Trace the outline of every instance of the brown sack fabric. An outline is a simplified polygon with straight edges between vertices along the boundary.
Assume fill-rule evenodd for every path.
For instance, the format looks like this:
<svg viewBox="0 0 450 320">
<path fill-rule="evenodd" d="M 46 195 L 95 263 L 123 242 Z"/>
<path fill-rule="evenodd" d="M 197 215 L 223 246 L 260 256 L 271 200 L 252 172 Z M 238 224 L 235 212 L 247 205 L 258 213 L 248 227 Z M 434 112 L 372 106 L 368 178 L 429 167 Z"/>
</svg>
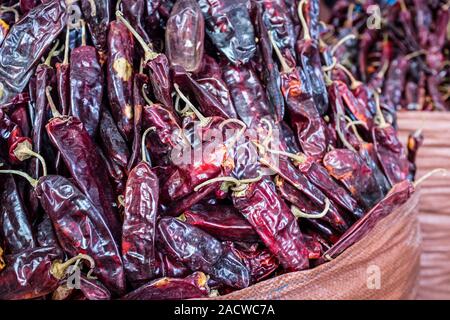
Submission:
<svg viewBox="0 0 450 320">
<path fill-rule="evenodd" d="M 363 237 L 332 260 L 312 269 L 283 275 L 259 283 L 250 287 L 215 299 L 378 299 L 414 299 L 416 295 L 416 286 L 418 274 L 421 242 L 419 226 L 417 220 L 419 193 L 415 192 L 407 202 L 376 223 L 373 229 L 367 230 Z"/>
<path fill-rule="evenodd" d="M 440 174 L 430 178 L 421 185 L 421 197 L 419 218 L 423 239 L 423 253 L 421 259 L 418 299 L 450 299 L 450 177 L 444 177 Z M 417 179 L 436 168 L 442 168 L 450 170 L 450 112 L 400 112 L 397 117 L 402 141 L 406 142 L 408 134 L 416 129 L 422 128 L 425 139 L 423 147 L 419 150 L 417 162 L 418 169 Z"/>
</svg>

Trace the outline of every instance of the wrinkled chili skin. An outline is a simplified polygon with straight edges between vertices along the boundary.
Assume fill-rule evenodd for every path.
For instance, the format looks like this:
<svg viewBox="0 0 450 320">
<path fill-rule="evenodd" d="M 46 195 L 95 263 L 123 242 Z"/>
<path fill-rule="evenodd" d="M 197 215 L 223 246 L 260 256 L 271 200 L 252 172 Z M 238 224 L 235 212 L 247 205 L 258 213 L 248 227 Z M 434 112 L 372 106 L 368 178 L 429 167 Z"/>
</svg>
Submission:
<svg viewBox="0 0 450 320">
<path fill-rule="evenodd" d="M 119 21 L 114 21 L 110 23 L 108 35 L 108 42 L 107 82 L 109 102 L 113 116 L 122 135 L 129 141 L 132 139 L 133 133 L 133 78 L 134 74 L 133 69 L 134 43 L 134 39 L 132 35 L 125 25 Z"/>
<path fill-rule="evenodd" d="M 209 91 L 204 88 L 195 80 L 182 68 L 178 66 L 174 66 L 172 69 L 173 78 L 174 82 L 178 84 L 181 88 L 186 89 L 190 91 L 197 102 L 198 109 L 203 115 L 207 117 L 216 116 L 226 118 L 236 118 L 236 113 L 234 109 L 225 109 L 222 103 L 213 95 L 211 95 Z"/>
<path fill-rule="evenodd" d="M 38 298 L 46 295 L 56 290 L 59 284 L 59 280 L 54 277 L 50 272 L 52 263 L 62 258 L 61 252 L 54 247 L 38 247 L 25 250 L 13 255 L 5 256 L 6 267 L 1 271 L 0 284 L 0 300 L 20 300 Z"/>
<path fill-rule="evenodd" d="M 117 164 L 114 160 L 106 156 L 102 149 L 97 149 L 101 159 L 102 159 L 104 165 L 108 174 L 110 184 L 113 189 L 113 195 L 116 197 L 124 193 L 127 178 L 126 173 L 126 169 Z M 113 207 L 117 207 L 114 204 Z"/>
<path fill-rule="evenodd" d="M 383 198 L 383 194 L 374 177 L 372 171 L 368 165 L 360 158 L 358 154 L 353 151 L 346 149 L 335 149 L 326 154 L 323 160 L 324 165 L 330 174 L 333 177 L 342 183 L 358 202 L 366 209 L 370 209 L 375 205 Z"/>
<path fill-rule="evenodd" d="M 185 277 L 190 274 L 190 270 L 184 265 L 180 262 L 158 251 L 156 254 L 156 266 L 154 272 L 155 278 L 170 277 L 177 278 Z"/>
<path fill-rule="evenodd" d="M 0 95 L 0 105 L 6 103 L 24 90 L 28 82 L 34 71 L 33 68 L 40 60 L 46 50 L 57 36 L 58 36 L 65 26 L 67 18 L 66 5 L 64 0 L 53 0 L 46 3 L 33 9 L 17 23 L 13 26 L 0 47 L 0 81 L 3 86 Z"/>
<path fill-rule="evenodd" d="M 81 253 L 91 256 L 94 260 L 96 264 L 93 273 L 112 292 L 118 295 L 124 294 L 125 288 L 125 276 L 121 257 L 119 249 L 116 244 L 111 232 L 101 214 L 93 205 L 88 198 L 67 179 L 62 176 L 49 176 L 41 177 L 36 188 L 36 193 L 44 210 L 51 218 L 59 242 L 63 250 L 70 256 L 75 256 Z"/>
<path fill-rule="evenodd" d="M 219 240 L 224 241 L 256 242 L 260 239 L 252 227 L 232 206 L 216 205 L 215 206 L 201 203 L 195 205 L 191 208 L 183 213 L 186 222 L 203 230 Z"/>
<path fill-rule="evenodd" d="M 2 246 L 8 254 L 15 254 L 21 251 L 34 248 L 36 246 L 36 242 L 32 226 L 29 220 L 27 210 L 19 192 L 18 187 L 12 175 L 3 175 L 0 185 L 0 239 L 4 239 Z"/>
<path fill-rule="evenodd" d="M 127 279 L 131 284 L 141 283 L 152 278 L 156 267 L 155 247 L 156 227 L 156 220 L 158 211 L 159 191 L 159 183 L 158 178 L 148 163 L 141 161 L 130 173 L 126 184 L 125 199 L 125 210 L 122 234 L 122 255 L 124 263 L 124 267 Z"/>
<path fill-rule="evenodd" d="M 111 0 L 95 0 L 95 15 L 92 15 L 93 11 L 89 0 L 81 0 L 81 9 L 84 17 L 86 21 L 91 35 L 92 41 L 95 47 L 99 52 L 102 61 L 102 56 L 106 53 L 107 49 L 107 38 L 109 22 L 111 19 Z"/>
<path fill-rule="evenodd" d="M 163 251 L 171 257 L 180 261 L 193 271 L 202 271 L 209 274 L 218 281 L 226 285 L 237 288 L 246 288 L 249 284 L 249 272 L 237 256 L 230 252 L 226 252 L 225 247 L 216 239 L 200 229 L 183 222 L 175 218 L 164 217 L 158 222 L 158 233 L 159 241 L 162 246 Z"/>
<path fill-rule="evenodd" d="M 63 115 L 68 115 L 70 104 L 70 64 L 56 63 L 56 75 L 57 89 L 59 100 Z"/>
<path fill-rule="evenodd" d="M 122 0 L 121 3 L 122 10 L 126 18 L 147 44 L 151 42 L 149 37 L 144 27 L 144 18 L 146 6 L 146 0 Z M 149 16 L 152 13 L 148 13 Z"/>
<path fill-rule="evenodd" d="M 112 116 L 105 107 L 102 112 L 99 128 L 99 137 L 101 138 L 101 142 L 104 148 L 103 148 L 108 157 L 114 161 L 123 168 L 127 167 L 130 155 L 126 142 L 120 133 Z"/>
<path fill-rule="evenodd" d="M 409 163 L 407 157 L 406 151 L 397 136 L 396 131 L 392 126 L 388 125 L 387 127 L 374 127 L 372 131 L 372 136 L 376 152 L 382 168 L 391 185 L 394 185 L 407 179 L 409 170 Z"/>
<path fill-rule="evenodd" d="M 20 6 L 20 10 L 22 14 L 26 14 L 32 9 L 39 5 L 42 2 L 39 0 L 20 0 L 19 2 Z M 48 2 L 46 1 L 45 1 L 43 2 Z"/>
<path fill-rule="evenodd" d="M 384 196 L 391 188 L 391 185 L 380 167 L 379 162 L 375 148 L 373 143 L 364 143 L 359 144 L 358 153 L 360 156 L 366 163 L 371 169 L 374 176 Z"/>
<path fill-rule="evenodd" d="M 97 53 L 95 48 L 90 46 L 82 46 L 74 49 L 71 53 L 70 64 L 70 86 L 71 90 L 70 101 L 71 115 L 77 117 L 83 123 L 91 138 L 95 138 L 97 133 L 99 123 L 101 114 L 104 85 L 103 71 L 97 57 Z"/>
<path fill-rule="evenodd" d="M 265 91 L 254 70 L 249 66 L 237 67 L 229 64 L 224 66 L 223 71 L 223 78 L 227 86 L 233 100 L 236 111 L 240 119 L 250 128 L 256 128 L 259 122 L 262 118 L 273 119 L 273 113 L 270 107 Z"/>
<path fill-rule="evenodd" d="M 356 98 L 345 83 L 341 81 L 334 81 L 340 94 L 347 107 L 356 119 L 364 123 L 367 129 L 370 130 L 374 124 L 374 120 L 372 114 L 369 109 Z"/>
<path fill-rule="evenodd" d="M 166 23 L 165 42 L 165 52 L 171 64 L 182 66 L 186 71 L 195 73 L 201 66 L 204 49 L 204 36 L 205 22 L 201 11 L 196 0 L 177 0 L 171 11 L 170 16 Z"/>
<path fill-rule="evenodd" d="M 157 279 L 129 293 L 121 298 L 123 300 L 162 300 L 169 299 L 173 300 L 190 299 L 207 297 L 209 293 L 209 290 L 206 285 L 207 281 L 207 278 L 205 274 L 201 272 L 196 272 L 185 278 L 169 278 L 165 277 L 160 279 Z"/>
<path fill-rule="evenodd" d="M 108 179 L 108 174 L 97 150 L 97 146 L 93 143 L 83 125 L 78 119 L 70 117 L 64 118 L 54 118 L 46 127 L 47 132 L 53 145 L 57 148 L 61 155 L 67 168 L 77 183 L 78 187 L 83 191 L 92 203 L 94 207 L 98 210 L 116 239 L 119 239 L 120 229 L 120 225 L 118 215 L 112 206 L 115 200 L 111 186 Z"/>
<path fill-rule="evenodd" d="M 39 247 L 54 247 L 59 248 L 58 240 L 57 239 L 53 226 L 52 222 L 48 214 L 44 214 L 44 216 L 41 222 L 37 225 L 36 232 L 36 240 Z"/>
<path fill-rule="evenodd" d="M 169 110 L 175 112 L 171 95 L 172 91 L 172 83 L 170 75 L 170 67 L 169 62 L 167 58 L 164 54 L 158 54 L 156 58 L 148 61 L 146 65 L 148 71 L 149 81 L 154 93 L 156 100 L 166 107 Z"/>
<path fill-rule="evenodd" d="M 285 73 L 281 73 L 281 82 L 282 90 L 286 103 L 286 107 L 290 116 L 292 126 L 296 133 L 302 149 L 305 154 L 317 160 L 321 159 L 325 154 L 327 146 L 327 134 L 326 126 L 318 111 L 310 94 L 312 89 L 311 84 L 308 80 L 305 74 L 300 68 L 296 68 L 293 72 Z"/>
<path fill-rule="evenodd" d="M 401 102 L 402 94 L 404 87 L 406 76 L 409 65 L 409 61 L 403 57 L 400 57 L 393 60 L 390 65 L 388 73 L 387 78 L 384 85 L 383 96 L 387 101 L 388 104 L 396 108 L 401 108 Z"/>
<path fill-rule="evenodd" d="M 240 211 L 253 227 L 272 254 L 276 256 L 283 268 L 288 271 L 297 271 L 305 269 L 309 267 L 308 254 L 297 221 L 285 203 L 276 192 L 274 186 L 266 180 L 262 180 L 249 186 L 244 195 L 233 194 L 233 205 Z"/>
<path fill-rule="evenodd" d="M 219 1 L 205 0 L 197 0 L 205 20 L 206 33 L 210 38 L 219 51 L 220 51 L 235 65 L 239 65 L 246 64 L 254 55 L 256 51 L 255 36 L 253 26 L 251 22 L 246 2 L 235 0 L 223 0 Z"/>
</svg>

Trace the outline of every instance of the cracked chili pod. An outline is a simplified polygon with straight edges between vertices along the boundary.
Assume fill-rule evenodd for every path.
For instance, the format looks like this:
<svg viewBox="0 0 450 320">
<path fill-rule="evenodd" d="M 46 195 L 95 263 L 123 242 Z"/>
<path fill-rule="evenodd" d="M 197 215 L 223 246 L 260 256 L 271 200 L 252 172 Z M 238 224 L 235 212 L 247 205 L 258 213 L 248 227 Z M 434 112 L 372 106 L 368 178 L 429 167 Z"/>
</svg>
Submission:
<svg viewBox="0 0 450 320">
<path fill-rule="evenodd" d="M 228 286 L 236 288 L 244 288 L 248 286 L 250 281 L 249 272 L 240 259 L 231 252 L 226 252 L 225 248 L 222 243 L 210 235 L 198 228 L 183 222 L 175 218 L 164 217 L 158 222 L 158 237 L 163 251 L 171 257 L 180 261 L 193 271 L 202 271 L 210 275 L 216 280 Z"/>
<path fill-rule="evenodd" d="M 166 277 L 155 280 L 129 293 L 121 298 L 123 300 L 163 300 L 168 299 L 175 300 L 201 298 L 208 297 L 209 293 L 209 289 L 207 285 L 208 277 L 202 272 L 196 272 L 185 278 L 172 278 Z"/>
<path fill-rule="evenodd" d="M 204 34 L 205 24 L 203 16 L 199 6 L 196 0 L 177 0 L 171 11 L 170 16 L 166 23 L 165 40 L 165 52 L 171 64 L 182 66 L 188 72 L 197 72 L 201 66 L 204 49 Z"/>
<path fill-rule="evenodd" d="M 108 35 L 108 51 L 107 55 L 108 59 L 107 66 L 107 81 L 109 101 L 112 113 L 118 128 L 123 136 L 128 141 L 132 140 L 133 133 L 133 81 L 134 73 L 133 68 L 134 46 L 134 40 L 133 36 L 124 24 L 119 21 L 114 21 L 110 23 Z"/>
<path fill-rule="evenodd" d="M 0 106 L 8 102 L 23 91 L 27 85 L 31 76 L 34 72 L 34 66 L 38 63 L 45 52 L 50 45 L 59 35 L 65 26 L 68 17 L 66 7 L 66 1 L 62 0 L 53 0 L 36 7 L 32 10 L 13 26 L 0 47 Z"/>
<path fill-rule="evenodd" d="M 251 60 L 256 51 L 255 36 L 253 26 L 250 19 L 249 12 L 246 1 L 234 0 L 222 0 L 218 1 L 210 0 L 197 0 L 205 20 L 206 32 L 218 50 L 222 52 L 227 57 L 229 61 L 236 65 L 245 64 Z"/>
<path fill-rule="evenodd" d="M 129 282 L 135 286 L 154 277 L 156 266 L 155 248 L 156 230 L 156 220 L 158 211 L 159 195 L 159 181 L 151 166 L 147 161 L 145 154 L 145 150 L 143 150 L 142 161 L 130 172 L 126 183 L 124 213 L 124 219 L 122 233 L 122 254 L 126 276 Z M 146 132 L 143 137 L 145 142 Z"/>
<path fill-rule="evenodd" d="M 309 255 L 296 219 L 285 203 L 277 193 L 272 182 L 265 179 L 250 185 L 242 192 L 234 192 L 232 196 L 234 206 L 240 211 L 253 227 L 269 250 L 278 260 L 285 270 L 290 271 L 299 271 L 309 268 L 308 254 Z"/>
</svg>

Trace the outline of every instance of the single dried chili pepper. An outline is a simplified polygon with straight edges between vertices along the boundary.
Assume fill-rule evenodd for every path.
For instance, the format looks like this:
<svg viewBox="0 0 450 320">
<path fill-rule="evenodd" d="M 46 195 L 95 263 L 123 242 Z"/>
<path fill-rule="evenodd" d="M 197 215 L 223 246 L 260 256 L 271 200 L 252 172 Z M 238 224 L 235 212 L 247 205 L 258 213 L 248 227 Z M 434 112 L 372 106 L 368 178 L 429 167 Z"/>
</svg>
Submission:
<svg viewBox="0 0 450 320">
<path fill-rule="evenodd" d="M 11 111 L 10 114 L 11 121 L 15 123 L 20 128 L 23 135 L 23 136 L 28 137 L 30 136 L 32 128 L 28 114 L 28 108 L 27 104 L 20 104 L 22 105 L 17 105 L 14 110 Z"/>
<path fill-rule="evenodd" d="M 75 284 L 80 286 L 76 288 L 74 285 L 68 286 L 67 280 L 63 283 L 53 292 L 52 296 L 52 300 L 111 300 L 111 294 L 107 288 L 103 286 L 100 282 L 94 279 L 89 278 L 82 274 L 81 274 L 79 278 Z M 74 288 L 80 289 L 79 294 Z"/>
<path fill-rule="evenodd" d="M 205 53 L 204 52 L 202 62 L 200 68 L 194 75 L 195 79 L 202 78 L 209 78 L 222 79 L 222 70 L 219 63 L 212 57 Z"/>
<path fill-rule="evenodd" d="M 155 53 L 152 49 L 144 40 L 137 31 L 133 29 L 129 22 L 123 18 L 122 12 L 118 11 L 116 13 L 117 18 L 128 28 L 142 47 L 144 51 L 144 66 L 148 69 L 150 81 L 153 89 L 153 93 L 157 101 L 162 103 L 168 110 L 173 110 L 173 103 L 171 93 L 172 86 L 171 84 L 169 63 L 167 57 L 163 54 Z"/>
<path fill-rule="evenodd" d="M 126 276 L 129 282 L 135 286 L 147 280 L 153 278 L 156 266 L 155 248 L 156 226 L 159 198 L 159 183 L 158 178 L 148 162 L 143 148 L 142 160 L 129 174 L 126 185 L 124 219 L 122 233 L 122 254 Z M 147 130 L 143 135 L 143 141 L 145 141 Z"/>
<path fill-rule="evenodd" d="M 123 168 L 127 167 L 130 156 L 128 148 L 126 142 L 120 133 L 112 116 L 109 111 L 103 108 L 102 114 L 99 126 L 99 136 L 105 152 L 108 156 L 111 159 Z"/>
<path fill-rule="evenodd" d="M 401 100 L 405 82 L 407 71 L 409 67 L 409 60 L 404 56 L 396 58 L 392 61 L 389 70 L 386 81 L 384 87 L 383 93 L 383 97 L 386 99 L 388 104 L 395 108 L 401 108 Z"/>
<path fill-rule="evenodd" d="M 102 149 L 97 149 L 100 156 L 106 169 L 109 178 L 110 184 L 113 190 L 113 195 L 115 196 L 123 194 L 125 188 L 127 177 L 126 172 L 126 168 L 122 167 L 118 164 L 112 159 L 106 156 Z M 113 207 L 116 206 L 114 202 Z"/>
<path fill-rule="evenodd" d="M 195 0 L 177 0 L 171 11 L 166 25 L 165 38 L 165 52 L 171 64 L 182 66 L 186 71 L 195 73 L 201 66 L 204 48 L 204 33 L 205 23 L 199 6 Z"/>
<path fill-rule="evenodd" d="M 251 279 L 251 283 L 256 283 L 265 279 L 271 276 L 279 267 L 279 263 L 275 256 L 267 249 L 260 249 L 257 245 L 253 245 L 248 249 L 241 248 L 236 246 L 231 242 L 225 243 L 232 252 L 237 256 L 242 259 L 247 268 L 250 272 Z"/>
<path fill-rule="evenodd" d="M 207 286 L 208 277 L 202 272 L 196 272 L 185 278 L 170 278 L 166 277 L 159 279 L 157 279 L 127 294 L 120 299 L 125 300 L 160 300 L 169 299 L 173 300 L 178 299 L 190 299 L 206 297 L 209 295 L 209 289 Z"/>
<path fill-rule="evenodd" d="M 207 34 L 219 51 L 223 53 L 233 65 L 239 65 L 246 64 L 254 56 L 256 49 L 254 30 L 250 18 L 247 3 L 236 0 L 223 0 L 219 1 L 205 0 L 197 0 L 204 17 Z"/>
<path fill-rule="evenodd" d="M 82 46 L 76 48 L 71 52 L 70 63 L 70 114 L 76 117 L 81 121 L 88 132 L 91 138 L 95 138 L 96 136 L 101 114 L 104 85 L 104 81 L 103 72 L 97 56 L 97 52 L 94 47 L 86 45 L 85 40 L 85 36 L 83 36 L 83 41 Z"/>
<path fill-rule="evenodd" d="M 83 191 L 92 203 L 94 207 L 98 210 L 116 239 L 120 239 L 120 225 L 117 212 L 112 205 L 115 200 L 111 186 L 108 179 L 108 174 L 99 153 L 98 148 L 91 139 L 87 131 L 79 120 L 73 117 L 55 117 L 47 124 L 46 129 L 52 143 L 59 151 L 67 168 L 77 183 L 78 187 Z"/>
<path fill-rule="evenodd" d="M 5 257 L 6 267 L 2 271 L 0 279 L 0 300 L 18 300 L 38 298 L 46 295 L 57 289 L 60 281 L 64 278 L 68 268 L 78 259 L 83 259 L 89 261 L 94 268 L 94 263 L 89 257 L 82 255 L 70 259 L 64 263 L 61 260 L 62 256 L 60 251 L 54 247 L 40 247 L 38 248 L 28 249 L 13 255 L 9 255 Z"/>
<path fill-rule="evenodd" d="M 327 169 L 331 176 L 340 181 L 360 204 L 366 209 L 370 209 L 383 198 L 383 194 L 375 179 L 369 166 L 360 158 L 358 154 L 351 150 L 343 149 L 335 149 L 326 154 L 323 160 L 324 165 Z"/>
<path fill-rule="evenodd" d="M 248 286 L 250 281 L 249 272 L 240 259 L 230 252 L 226 252 L 225 247 L 216 239 L 200 229 L 174 218 L 165 217 L 160 220 L 158 224 L 158 236 L 164 252 L 173 258 L 180 261 L 193 271 L 202 271 L 211 275 L 211 277 L 224 284 L 236 288 L 244 288 Z"/>
<path fill-rule="evenodd" d="M 111 0 L 81 0 L 81 10 L 89 28 L 93 44 L 98 51 L 100 56 L 100 62 L 102 65 L 107 51 L 107 38 L 109 23 L 111 19 Z"/>
<path fill-rule="evenodd" d="M 195 205 L 183 213 L 180 219 L 205 231 L 221 241 L 232 241 L 255 242 L 260 238 L 258 236 L 250 224 L 231 206 L 216 205 L 214 206 L 200 203 Z"/>
<path fill-rule="evenodd" d="M 134 73 L 133 69 L 134 41 L 133 36 L 122 22 L 118 21 L 114 21 L 110 23 L 108 35 L 108 51 L 107 55 L 108 59 L 107 78 L 108 92 L 109 102 L 113 116 L 121 133 L 127 141 L 130 141 L 133 135 L 133 79 Z"/>
<path fill-rule="evenodd" d="M 0 87 L 0 105 L 8 102 L 16 95 L 23 91 L 33 73 L 33 68 L 39 61 L 49 46 L 58 36 L 65 26 L 67 18 L 66 5 L 64 0 L 53 0 L 45 3 L 33 9 L 17 23 L 13 26 L 0 47 L 0 81 L 2 85 Z"/>
<path fill-rule="evenodd" d="M 416 173 L 417 168 L 416 165 L 416 159 L 419 148 L 423 145 L 424 139 L 424 135 L 422 134 L 422 130 L 417 130 L 413 132 L 408 136 L 407 145 L 407 155 L 410 165 L 409 173 L 408 178 L 410 181 L 414 181 Z"/>
<path fill-rule="evenodd" d="M 232 196 L 234 206 L 240 211 L 253 227 L 269 250 L 278 260 L 285 270 L 290 271 L 297 271 L 305 269 L 309 267 L 308 253 L 302 238 L 301 232 L 294 216 L 286 205 L 276 192 L 272 183 L 266 180 L 261 181 L 250 185 L 241 192 L 234 192 Z"/>
<path fill-rule="evenodd" d="M 227 88 L 226 85 L 220 76 L 219 78 L 204 78 L 196 79 L 196 83 L 205 90 L 219 102 L 222 107 L 221 109 L 224 111 L 229 118 L 237 118 L 236 110 L 235 109 L 230 93 Z"/>
<path fill-rule="evenodd" d="M 415 11 L 415 19 L 416 29 L 418 32 L 418 36 L 421 47 L 426 47 L 430 38 L 431 31 L 430 27 L 433 21 L 433 16 L 431 11 L 428 5 L 427 1 L 421 0 L 413 0 Z"/>
<path fill-rule="evenodd" d="M 155 278 L 170 277 L 168 278 L 179 278 L 188 276 L 191 273 L 187 267 L 177 260 L 175 260 L 168 256 L 158 251 L 156 253 L 156 266 L 154 272 Z"/>
<path fill-rule="evenodd" d="M 151 2 L 152 0 L 146 1 L 148 0 L 120 0 L 120 4 L 125 17 L 130 22 L 133 27 L 146 42 L 146 43 L 150 43 L 150 39 L 144 27 L 144 21 L 146 2 Z M 148 15 L 150 16 L 151 14 L 149 11 Z"/>
<path fill-rule="evenodd" d="M 41 222 L 37 225 L 36 232 L 36 240 L 39 247 L 52 247 L 59 248 L 58 240 L 55 233 L 52 222 L 48 214 L 44 214 L 44 215 Z"/>
<path fill-rule="evenodd" d="M 0 197 L 1 201 L 0 214 L 1 238 L 5 239 L 2 246 L 8 254 L 14 254 L 24 250 L 34 248 L 36 245 L 36 241 L 31 223 L 30 223 L 27 209 L 19 193 L 18 187 L 12 175 L 7 175 L 2 177 L 2 181 L 0 184 Z"/>
</svg>

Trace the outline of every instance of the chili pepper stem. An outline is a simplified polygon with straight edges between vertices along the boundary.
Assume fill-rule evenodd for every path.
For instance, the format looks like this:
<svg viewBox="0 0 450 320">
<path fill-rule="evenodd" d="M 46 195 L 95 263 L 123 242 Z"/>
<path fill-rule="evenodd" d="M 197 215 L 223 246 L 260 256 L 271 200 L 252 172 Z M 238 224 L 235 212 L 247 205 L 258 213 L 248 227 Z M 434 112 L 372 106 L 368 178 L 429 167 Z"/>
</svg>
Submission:
<svg viewBox="0 0 450 320">
<path fill-rule="evenodd" d="M 363 85 L 362 82 L 359 81 L 355 79 L 353 75 L 346 67 L 339 63 L 338 64 L 337 62 L 336 67 L 342 70 L 349 78 L 351 82 L 351 89 L 354 90 L 360 86 Z"/>
<path fill-rule="evenodd" d="M 95 2 L 95 0 L 88 0 L 89 3 L 91 8 L 91 17 L 96 17 L 97 15 L 97 10 Z"/>
<path fill-rule="evenodd" d="M 54 46 L 50 51 L 44 63 L 45 65 L 50 66 L 51 64 L 51 59 L 55 56 L 56 56 L 57 49 L 59 45 L 59 40 L 57 40 Z"/>
<path fill-rule="evenodd" d="M 311 38 L 308 26 L 305 19 L 303 11 L 303 7 L 307 0 L 301 0 L 298 6 L 298 15 L 301 22 L 302 28 L 304 32 L 304 40 L 310 40 Z"/>
<path fill-rule="evenodd" d="M 51 111 L 54 118 L 60 117 L 62 116 L 57 109 L 50 92 L 51 92 L 52 88 L 51 86 L 47 86 L 46 89 L 46 97 L 50 106 Z"/>
<path fill-rule="evenodd" d="M 95 267 L 95 261 L 89 256 L 85 254 L 80 254 L 62 263 L 61 261 L 57 261 L 52 264 L 50 272 L 55 278 L 60 280 L 64 278 L 65 275 L 67 270 L 73 263 L 78 261 L 79 260 L 83 259 L 88 261 L 90 265 L 90 268 L 92 271 Z"/>
<path fill-rule="evenodd" d="M 282 68 L 282 72 L 285 73 L 290 73 L 292 72 L 294 68 L 290 67 L 287 63 L 281 52 L 270 33 L 268 33 L 270 41 L 277 56 L 280 62 Z"/>
<path fill-rule="evenodd" d="M 356 153 L 356 151 L 353 147 L 347 140 L 345 136 L 341 130 L 340 125 L 340 118 L 344 116 L 345 117 L 342 113 L 337 113 L 336 116 L 336 131 L 340 139 L 346 148 Z"/>
<path fill-rule="evenodd" d="M 336 67 L 337 63 L 337 59 L 334 57 L 333 56 L 332 63 L 330 65 L 324 66 L 323 65 L 322 69 L 324 72 L 328 72 L 332 70 Z"/>
<path fill-rule="evenodd" d="M 34 157 L 38 159 L 41 163 L 43 170 L 43 176 L 47 176 L 47 166 L 45 160 L 41 155 L 37 153 L 32 150 L 32 146 L 30 142 L 26 140 L 18 144 L 16 148 L 15 148 L 13 152 L 17 159 L 18 159 L 22 161 L 29 159 L 30 157 Z"/>
<path fill-rule="evenodd" d="M 64 65 L 68 65 L 69 63 L 69 59 L 70 41 L 70 24 L 67 24 L 66 36 L 65 41 L 64 55 L 64 59 L 62 63 Z"/>
<path fill-rule="evenodd" d="M 234 187 L 230 188 L 234 191 L 240 191 L 242 186 L 246 187 L 245 186 L 251 183 L 257 182 L 261 180 L 263 175 L 259 174 L 259 176 L 255 178 L 244 179 L 240 180 L 233 177 L 227 176 L 210 179 L 198 185 L 194 188 L 194 191 L 197 192 L 202 188 L 208 185 L 219 182 L 228 182 L 234 184 Z"/>
<path fill-rule="evenodd" d="M 440 173 L 445 177 L 449 175 L 450 171 L 442 168 L 438 168 L 429 172 L 423 176 L 418 180 L 414 182 L 414 187 L 416 188 L 425 181 L 434 175 Z"/>
<path fill-rule="evenodd" d="M 184 213 L 182 214 L 181 215 L 177 217 L 177 219 L 183 222 L 186 222 L 186 217 Z"/>
<path fill-rule="evenodd" d="M 351 3 L 348 8 L 346 20 L 344 23 L 344 26 L 347 28 L 352 28 L 353 24 L 353 13 L 355 8 L 355 4 L 353 3 Z"/>
<path fill-rule="evenodd" d="M 317 214 L 309 214 L 300 210 L 300 209 L 295 206 L 291 206 L 291 211 L 296 218 L 316 219 L 319 219 L 324 217 L 329 212 L 330 206 L 331 204 L 329 199 L 327 198 L 325 198 L 325 207 L 323 211 L 321 213 Z"/>
<path fill-rule="evenodd" d="M 34 189 L 37 185 L 38 183 L 38 180 L 32 178 L 32 177 L 25 173 L 17 170 L 0 170 L 0 174 L 14 174 L 22 177 L 26 179 L 31 185 Z M 0 166 L 2 165 L 1 163 Z"/>
<path fill-rule="evenodd" d="M 247 128 L 246 124 L 240 120 L 233 118 L 232 118 L 224 120 L 222 123 L 219 124 L 218 129 L 222 131 L 225 125 L 230 124 L 228 123 L 233 123 L 237 124 L 241 126 L 241 128 L 237 134 L 229 141 L 224 145 L 228 148 L 227 149 L 232 147 L 242 136 Z"/>
<path fill-rule="evenodd" d="M 346 121 L 348 122 L 346 128 L 347 130 L 350 126 L 351 127 L 355 135 L 360 142 L 364 142 L 364 141 L 360 135 L 356 127 L 357 124 L 365 126 L 365 123 L 361 121 L 357 120 L 353 121 L 347 116 L 345 116 Z"/>
<path fill-rule="evenodd" d="M 82 18 L 80 21 L 81 25 L 82 35 L 82 46 L 86 46 L 86 24 L 84 20 Z"/>
<path fill-rule="evenodd" d="M 381 109 L 380 100 L 379 94 L 375 91 L 374 92 L 375 101 L 376 103 L 377 117 L 380 122 L 380 127 L 383 128 L 387 127 L 388 125 L 385 119 Z"/>
<path fill-rule="evenodd" d="M 148 162 L 148 160 L 146 154 L 146 139 L 147 135 L 150 131 L 154 131 L 157 129 L 154 127 L 148 127 L 144 132 L 142 136 L 141 144 L 142 150 L 142 161 L 144 162 Z"/>
<path fill-rule="evenodd" d="M 300 154 L 300 155 L 295 154 L 278 150 L 274 150 L 269 148 L 254 141 L 251 142 L 260 150 L 260 151 L 262 158 L 266 153 L 270 153 L 285 156 L 293 160 L 298 163 L 304 163 L 306 160 L 306 156 Z"/>
<path fill-rule="evenodd" d="M 146 92 L 147 84 L 144 84 L 142 87 L 142 95 L 144 99 L 147 104 L 148 105 L 150 106 L 154 104 L 149 98 Z"/>
<path fill-rule="evenodd" d="M 349 40 L 356 39 L 356 36 L 353 34 L 349 34 L 339 40 L 331 49 L 330 52 L 333 56 L 334 55 L 339 47 L 347 41 Z"/>
<path fill-rule="evenodd" d="M 199 120 L 200 122 L 200 126 L 206 126 L 209 122 L 211 120 L 205 117 L 199 112 L 197 108 L 195 108 L 191 102 L 189 100 L 181 91 L 178 85 L 179 84 L 174 83 L 174 88 L 179 96 L 194 113 Z"/>
<path fill-rule="evenodd" d="M 6 6 L 1 6 L 0 8 L 0 12 L 4 13 L 6 12 L 10 12 L 14 14 L 15 22 L 17 23 L 19 21 L 20 17 L 19 12 L 15 9 L 14 8 L 15 6 L 8 7 Z"/>
<path fill-rule="evenodd" d="M 145 55 L 145 62 L 147 62 L 154 59 L 159 55 L 153 51 L 149 44 L 147 44 L 144 40 L 139 34 L 124 17 L 122 12 L 120 11 L 116 11 L 116 17 L 122 22 L 138 41 L 142 47 L 144 51 Z"/>
</svg>

